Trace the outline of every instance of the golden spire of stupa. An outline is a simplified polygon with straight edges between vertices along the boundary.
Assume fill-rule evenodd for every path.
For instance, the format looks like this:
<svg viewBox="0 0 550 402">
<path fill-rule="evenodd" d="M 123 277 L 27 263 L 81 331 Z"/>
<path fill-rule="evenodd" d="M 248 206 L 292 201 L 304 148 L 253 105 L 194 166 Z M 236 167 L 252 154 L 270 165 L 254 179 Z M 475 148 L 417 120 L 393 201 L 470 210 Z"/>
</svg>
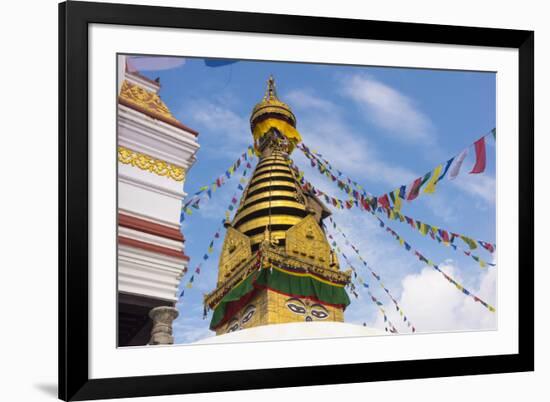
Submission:
<svg viewBox="0 0 550 402">
<path fill-rule="evenodd" d="M 269 76 L 265 96 L 254 108 L 250 119 L 259 161 L 241 200 L 233 220 L 227 224 L 227 230 L 222 251 L 220 256 L 217 288 L 205 297 L 205 304 L 214 311 L 211 327 L 219 334 L 253 326 L 290 322 L 326 320 L 331 321 L 343 321 L 343 311 L 349 300 L 344 288 L 350 279 L 350 274 L 341 272 L 322 228 L 322 220 L 330 215 L 329 210 L 313 195 L 303 190 L 292 167 L 290 153 L 300 138 L 295 128 L 296 119 L 289 106 L 278 99 L 274 78 Z"/>
</svg>

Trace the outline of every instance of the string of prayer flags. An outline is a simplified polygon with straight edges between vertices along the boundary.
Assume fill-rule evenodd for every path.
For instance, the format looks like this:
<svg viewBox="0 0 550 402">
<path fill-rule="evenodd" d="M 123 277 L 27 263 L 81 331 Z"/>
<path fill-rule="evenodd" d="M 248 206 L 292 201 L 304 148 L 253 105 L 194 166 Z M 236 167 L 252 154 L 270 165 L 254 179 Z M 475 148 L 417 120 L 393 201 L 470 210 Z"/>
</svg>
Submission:
<svg viewBox="0 0 550 402">
<path fill-rule="evenodd" d="M 375 211 L 379 213 L 385 212 L 390 220 L 394 220 L 398 219 L 402 222 L 407 222 L 413 229 L 418 230 L 421 234 L 425 236 L 429 234 L 430 238 L 446 246 L 450 246 L 456 251 L 461 251 L 467 256 L 472 257 L 483 269 L 487 266 L 494 266 L 495 264 L 489 263 L 454 244 L 455 238 L 460 238 L 469 246 L 470 250 L 476 249 L 478 243 L 486 250 L 492 253 L 496 250 L 496 244 L 480 240 L 474 240 L 468 236 L 454 232 L 423 222 L 402 214 L 395 206 L 396 204 L 400 209 L 401 203 L 400 198 L 405 191 L 404 186 L 391 192 L 389 198 L 387 194 L 379 198 L 374 202 L 369 202 L 363 199 L 359 202 L 356 200 L 343 201 L 331 196 L 316 188 L 311 183 L 304 179 L 304 172 L 299 169 L 296 165 L 292 164 L 291 167 L 298 176 L 297 178 L 304 190 L 324 198 L 327 203 L 339 209 L 350 209 L 354 207 L 358 207 L 369 212 Z M 430 172 L 422 179 L 417 179 L 420 185 L 432 176 Z M 441 177 L 439 172 L 432 177 Z M 390 206 L 390 197 L 394 206 Z"/>
<path fill-rule="evenodd" d="M 225 218 L 221 222 L 208 245 L 207 252 L 203 255 L 202 260 L 196 267 L 193 274 L 184 288 L 191 289 L 196 275 L 200 275 L 201 273 L 202 264 L 206 262 L 210 257 L 214 251 L 215 242 L 220 239 L 222 230 L 226 221 L 230 219 L 230 210 L 233 210 L 234 206 L 238 200 L 239 193 L 243 191 L 244 187 L 241 185 L 242 181 L 239 181 L 239 185 L 237 189 L 233 195 L 225 213 Z M 244 177 L 247 175 L 248 170 L 244 170 L 242 176 L 241 180 L 244 179 L 244 184 L 246 184 L 248 180 Z M 184 290 L 181 290 L 180 298 L 184 297 Z"/>
<path fill-rule="evenodd" d="M 368 284 L 362 283 L 365 288 L 367 293 L 368 293 L 369 297 L 368 299 L 372 302 L 382 315 L 384 320 L 385 332 L 398 333 L 397 329 L 388 317 L 384 308 L 383 307 L 383 303 L 378 300 L 372 293 L 369 289 Z M 359 294 L 355 291 L 355 287 L 353 283 L 350 284 L 351 291 L 355 298 L 359 298 Z M 349 266 L 353 271 L 355 275 L 357 275 L 355 270 L 353 266 Z M 412 331 L 415 332 L 414 326 Z M 409 321 L 409 327 L 411 326 Z M 363 324 L 366 326 L 366 323 Z"/>
<path fill-rule="evenodd" d="M 316 167 L 319 172 L 338 184 L 338 187 L 359 202 L 363 203 L 363 199 L 370 199 L 374 198 L 378 204 L 384 207 L 389 207 L 391 198 L 393 208 L 399 211 L 401 208 L 402 200 L 413 201 L 420 195 L 422 189 L 422 193 L 429 194 L 433 194 L 436 190 L 436 186 L 440 182 L 448 175 L 448 180 L 452 180 L 456 178 L 460 172 L 463 163 L 468 154 L 468 151 L 471 145 L 444 163 L 439 165 L 431 171 L 415 179 L 408 185 L 404 185 L 397 187 L 397 189 L 377 197 L 374 197 L 355 181 L 348 177 L 344 177 L 341 171 L 336 169 L 338 175 L 334 174 L 334 169 L 328 160 L 302 143 L 297 146 L 310 161 L 312 167 Z M 476 155 L 476 159 L 473 169 L 468 173 L 473 174 L 483 173 L 486 168 L 486 137 L 491 136 L 496 140 L 496 128 L 492 130 L 473 143 Z M 368 201 L 372 204 L 372 200 Z"/>
<path fill-rule="evenodd" d="M 200 209 L 200 203 L 204 194 L 207 199 L 211 199 L 214 192 L 227 183 L 226 179 L 230 179 L 241 166 L 241 165 L 245 165 L 247 169 L 253 168 L 250 161 L 254 157 L 253 146 L 250 144 L 245 152 L 243 152 L 240 156 L 222 175 L 218 177 L 209 185 L 201 186 L 197 192 L 193 193 L 190 199 L 186 200 L 182 200 L 182 206 L 180 216 L 180 224 L 185 220 L 185 215 L 192 215 L 192 208 L 196 209 Z"/>
<path fill-rule="evenodd" d="M 331 216 L 329 216 L 329 221 L 331 222 L 332 226 L 340 235 L 344 240 L 346 245 L 348 245 L 354 252 L 357 256 L 360 261 L 376 280 L 384 291 L 388 296 L 396 307 L 396 311 L 399 312 L 402 317 L 404 317 L 404 322 L 410 323 L 408 326 L 412 328 L 412 332 L 415 332 L 415 328 L 410 322 L 407 318 L 399 304 L 395 298 L 388 289 L 383 283 L 380 276 L 377 274 L 362 256 L 358 248 L 353 244 L 349 240 L 344 232 L 339 227 Z M 352 265 L 348 258 L 344 253 L 340 253 L 343 257 L 348 265 L 352 266 Z M 332 235 L 330 233 L 328 238 L 334 240 Z M 336 240 L 332 243 L 337 245 Z M 323 224 L 326 227 L 327 226 Z"/>
<path fill-rule="evenodd" d="M 291 167 L 297 174 L 297 178 L 304 190 L 324 198 L 327 203 L 339 209 L 350 209 L 354 207 L 358 207 L 362 210 L 366 210 L 371 213 L 374 211 L 380 213 L 385 212 L 390 220 L 394 220 L 398 219 L 402 222 L 407 222 L 413 229 L 417 230 L 424 236 L 428 235 L 433 239 L 446 246 L 450 246 L 456 251 L 461 251 L 466 255 L 472 258 L 483 268 L 487 266 L 494 266 L 495 264 L 489 263 L 454 244 L 455 237 L 461 238 L 473 251 L 477 246 L 476 242 L 489 252 L 493 253 L 496 248 L 496 244 L 478 240 L 474 240 L 467 236 L 460 234 L 423 222 L 402 214 L 397 210 L 389 205 L 389 200 L 387 196 L 378 198 L 377 203 L 359 202 L 355 200 L 343 201 L 331 196 L 316 188 L 311 183 L 304 179 L 304 172 L 300 170 L 297 166 L 291 163 Z M 401 188 L 391 193 L 395 198 L 405 191 Z"/>
<path fill-rule="evenodd" d="M 477 249 L 477 244 L 480 244 L 483 248 L 492 253 L 497 249 L 495 244 L 479 240 L 475 240 L 467 236 L 460 234 L 423 222 L 402 214 L 399 212 L 391 208 L 385 210 L 379 207 L 375 211 L 378 213 L 383 213 L 387 215 L 388 219 L 393 220 L 398 220 L 403 223 L 406 223 L 424 236 L 429 235 L 430 238 L 445 246 L 449 246 L 456 251 L 460 251 L 467 256 L 473 259 L 483 268 L 490 266 L 495 266 L 495 264 L 487 262 L 478 256 L 471 253 L 471 250 Z M 456 238 L 460 238 L 464 243 L 468 245 L 469 250 L 465 250 L 454 243 Z"/>
<path fill-rule="evenodd" d="M 454 285 L 459 290 L 466 295 L 474 299 L 475 302 L 478 302 L 491 312 L 495 312 L 497 310 L 495 308 L 474 294 L 447 274 L 440 269 L 437 265 L 427 258 L 417 250 L 413 249 L 410 245 L 406 250 L 412 252 L 418 259 L 442 274 L 447 281 Z M 407 245 L 408 243 L 396 232 L 392 228 L 385 224 L 379 217 L 372 213 L 374 217 L 381 222 L 381 226 L 386 226 L 386 232 L 390 233 L 400 244 Z"/>
<path fill-rule="evenodd" d="M 323 198 L 327 204 L 331 205 L 339 209 L 350 209 L 358 203 L 354 200 L 344 201 L 331 196 L 322 191 L 318 189 L 309 182 L 304 178 L 304 172 L 299 169 L 292 161 L 289 166 L 294 173 L 297 181 L 299 182 L 303 190 L 310 193 Z"/>
</svg>

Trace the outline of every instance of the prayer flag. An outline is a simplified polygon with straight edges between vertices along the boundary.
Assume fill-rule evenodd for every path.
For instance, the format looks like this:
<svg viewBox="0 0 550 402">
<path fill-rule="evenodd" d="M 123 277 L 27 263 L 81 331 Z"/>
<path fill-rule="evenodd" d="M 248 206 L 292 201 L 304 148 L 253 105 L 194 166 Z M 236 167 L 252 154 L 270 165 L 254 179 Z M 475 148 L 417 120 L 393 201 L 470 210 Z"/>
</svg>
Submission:
<svg viewBox="0 0 550 402">
<path fill-rule="evenodd" d="M 454 157 L 447 161 L 443 172 L 438 179 L 436 183 L 436 184 L 441 180 L 444 178 L 448 171 L 450 167 L 454 160 Z"/>
<path fill-rule="evenodd" d="M 449 173 L 449 180 L 451 180 L 455 179 L 458 174 L 459 174 L 462 164 L 468 153 L 468 149 L 464 149 L 458 156 L 453 163 Z"/>
<path fill-rule="evenodd" d="M 394 193 L 394 208 L 396 211 L 400 211 L 402 205 L 401 202 L 400 191 L 401 193 L 401 188 L 394 190 L 393 195 Z"/>
<path fill-rule="evenodd" d="M 493 253 L 495 249 L 493 244 L 481 241 L 478 241 L 482 247 L 483 247 L 490 252 Z"/>
<path fill-rule="evenodd" d="M 474 240 L 463 235 L 460 235 L 460 238 L 469 246 L 470 250 L 476 249 L 477 247 L 477 245 L 475 241 Z"/>
<path fill-rule="evenodd" d="M 476 174 L 484 172 L 486 165 L 486 154 L 485 137 L 482 137 L 474 143 L 475 150 L 476 156 L 476 160 L 475 164 L 473 168 L 470 172 L 470 174 Z"/>
<path fill-rule="evenodd" d="M 414 182 L 409 185 L 409 191 L 406 198 L 409 201 L 414 200 L 418 195 L 420 187 L 422 183 L 422 178 L 418 177 L 420 178 L 415 179 Z"/>
<path fill-rule="evenodd" d="M 422 223 L 421 222 L 419 231 L 420 231 L 422 235 L 426 235 L 428 233 L 429 229 L 429 225 L 425 224 L 426 223 Z"/>
<path fill-rule="evenodd" d="M 388 194 L 384 194 L 383 196 L 378 198 L 378 203 L 383 207 L 387 209 L 388 209 L 390 205 L 389 206 L 389 201 Z"/>
<path fill-rule="evenodd" d="M 403 199 L 406 199 L 406 186 L 404 185 L 402 185 L 399 190 L 399 197 Z"/>
<path fill-rule="evenodd" d="M 431 194 L 435 192 L 435 187 L 438 180 L 440 176 L 441 170 L 443 169 L 442 165 L 438 165 L 434 170 L 431 176 L 431 178 L 426 185 L 423 192 L 426 193 Z"/>
</svg>

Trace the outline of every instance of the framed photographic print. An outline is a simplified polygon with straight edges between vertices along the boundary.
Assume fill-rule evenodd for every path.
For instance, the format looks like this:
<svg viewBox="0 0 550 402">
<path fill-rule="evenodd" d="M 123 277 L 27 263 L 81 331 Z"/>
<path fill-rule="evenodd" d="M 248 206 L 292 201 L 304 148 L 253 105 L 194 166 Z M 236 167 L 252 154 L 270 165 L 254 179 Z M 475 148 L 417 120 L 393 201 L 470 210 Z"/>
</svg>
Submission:
<svg viewBox="0 0 550 402">
<path fill-rule="evenodd" d="M 534 32 L 527 31 L 95 3 L 60 3 L 60 127 L 59 398 L 77 400 L 526 371 L 534 370 L 533 242 Z"/>
</svg>

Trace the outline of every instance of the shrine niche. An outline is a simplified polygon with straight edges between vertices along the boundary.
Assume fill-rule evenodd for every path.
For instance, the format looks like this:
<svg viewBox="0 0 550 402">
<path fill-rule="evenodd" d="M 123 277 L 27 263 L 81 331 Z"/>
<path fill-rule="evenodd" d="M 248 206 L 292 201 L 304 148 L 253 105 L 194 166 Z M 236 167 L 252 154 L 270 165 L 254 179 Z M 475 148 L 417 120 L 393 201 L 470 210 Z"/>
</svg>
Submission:
<svg viewBox="0 0 550 402">
<path fill-rule="evenodd" d="M 240 264 L 248 259 L 252 255 L 251 253 L 250 238 L 231 227 L 228 227 L 220 257 L 218 279 L 218 285 L 226 281 Z"/>
<path fill-rule="evenodd" d="M 331 267 L 331 250 L 323 231 L 317 223 L 314 215 L 310 215 L 288 230 L 286 234 L 286 250 L 287 254 L 294 256 L 316 265 L 327 269 Z"/>
</svg>

